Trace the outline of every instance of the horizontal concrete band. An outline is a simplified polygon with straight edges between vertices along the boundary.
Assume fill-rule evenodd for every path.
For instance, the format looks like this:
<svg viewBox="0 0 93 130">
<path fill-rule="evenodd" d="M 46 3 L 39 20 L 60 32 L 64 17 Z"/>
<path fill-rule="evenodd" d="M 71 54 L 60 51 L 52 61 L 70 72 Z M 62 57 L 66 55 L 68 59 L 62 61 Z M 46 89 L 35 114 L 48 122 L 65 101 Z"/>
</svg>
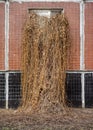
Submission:
<svg viewBox="0 0 93 130">
<path fill-rule="evenodd" d="M 93 0 L 1 0 L 0 3 L 7 2 L 5 1 L 14 2 L 20 2 L 18 3 L 25 2 L 74 2 L 79 3 L 83 1 L 86 2 L 93 2 Z"/>
</svg>

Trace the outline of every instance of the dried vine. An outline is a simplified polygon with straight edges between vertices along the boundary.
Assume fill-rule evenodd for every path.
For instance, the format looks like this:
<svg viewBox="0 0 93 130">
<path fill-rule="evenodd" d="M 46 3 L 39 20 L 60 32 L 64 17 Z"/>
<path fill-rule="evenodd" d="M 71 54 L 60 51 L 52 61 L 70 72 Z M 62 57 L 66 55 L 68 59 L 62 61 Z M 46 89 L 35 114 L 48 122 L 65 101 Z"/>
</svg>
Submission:
<svg viewBox="0 0 93 130">
<path fill-rule="evenodd" d="M 69 30 L 69 25 L 67 20 L 63 14 L 59 14 L 52 17 L 50 19 L 45 17 L 40 16 L 34 13 L 31 13 L 30 17 L 29 17 L 25 26 L 24 29 L 23 41 L 22 46 L 22 106 L 25 108 L 29 108 L 32 110 L 38 109 L 42 111 L 62 111 L 64 107 L 66 104 L 65 81 L 65 72 L 68 66 L 69 60 L 70 41 Z"/>
</svg>

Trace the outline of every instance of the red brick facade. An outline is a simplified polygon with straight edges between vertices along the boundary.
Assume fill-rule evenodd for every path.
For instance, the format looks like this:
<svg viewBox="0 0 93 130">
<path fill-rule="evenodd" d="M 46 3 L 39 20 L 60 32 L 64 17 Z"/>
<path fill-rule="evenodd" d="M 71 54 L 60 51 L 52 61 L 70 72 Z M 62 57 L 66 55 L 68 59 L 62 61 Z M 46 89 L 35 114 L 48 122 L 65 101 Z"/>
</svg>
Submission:
<svg viewBox="0 0 93 130">
<path fill-rule="evenodd" d="M 93 10 L 92 12 L 93 8 L 93 3 L 87 3 L 85 6 L 85 68 L 86 70 L 90 70 L 93 69 Z"/>
<path fill-rule="evenodd" d="M 80 5 L 79 3 L 63 2 L 57 3 L 49 2 L 51 3 L 46 2 L 40 3 L 42 2 L 37 3 L 31 2 L 21 3 L 11 2 L 9 8 L 9 70 L 20 70 L 21 60 L 21 48 L 22 34 L 22 30 L 29 8 L 51 8 L 56 8 L 60 7 L 64 9 L 64 13 L 65 13 L 70 25 L 70 29 L 72 40 L 72 60 L 71 58 L 72 67 L 71 69 L 75 70 L 79 70 L 80 68 Z M 85 6 L 85 65 L 86 69 L 93 69 L 93 62 L 92 58 L 93 54 L 93 32 L 93 16 L 92 12 L 93 8 L 93 4 L 91 3 L 87 3 Z M 4 4 L 1 4 L 0 2 L 0 14 L 1 18 L 0 23 L 0 27 L 1 31 L 0 36 L 0 47 L 1 51 L 0 60 L 0 70 L 4 69 L 4 46 L 5 42 L 4 37 L 5 36 L 4 27 L 5 20 L 4 19 Z"/>
<path fill-rule="evenodd" d="M 5 42 L 5 19 L 4 21 L 5 14 L 5 7 L 3 3 L 1 3 L 0 6 L 0 70 L 4 70 L 4 57 L 6 56 L 4 56 Z"/>
</svg>

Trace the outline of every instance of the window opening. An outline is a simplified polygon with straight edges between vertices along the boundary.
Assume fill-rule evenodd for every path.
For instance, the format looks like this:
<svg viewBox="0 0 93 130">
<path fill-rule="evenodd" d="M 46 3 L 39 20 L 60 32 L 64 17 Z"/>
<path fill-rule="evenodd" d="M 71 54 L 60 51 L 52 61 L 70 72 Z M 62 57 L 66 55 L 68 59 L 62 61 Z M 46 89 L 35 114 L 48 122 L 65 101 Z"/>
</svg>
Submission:
<svg viewBox="0 0 93 130">
<path fill-rule="evenodd" d="M 82 103 L 81 90 L 81 86 L 82 88 L 81 83 L 81 74 L 79 73 L 67 73 L 66 76 L 66 87 L 67 101 L 67 105 L 73 107 L 82 107 Z"/>
<path fill-rule="evenodd" d="M 5 108 L 5 98 L 6 100 L 5 95 L 5 83 L 6 85 L 5 74 L 4 73 L 0 73 L 0 108 Z"/>
<path fill-rule="evenodd" d="M 93 73 L 86 73 L 85 76 L 85 107 L 93 107 Z"/>
<path fill-rule="evenodd" d="M 49 18 L 52 16 L 57 15 L 55 14 L 60 14 L 64 12 L 65 11 L 61 8 L 55 9 L 57 8 L 51 9 L 35 9 L 29 8 L 28 11 L 29 15 L 32 11 L 38 15 L 43 16 Z"/>
<path fill-rule="evenodd" d="M 9 79 L 8 77 L 9 87 L 9 108 L 16 108 L 20 105 L 21 97 L 21 73 L 9 73 Z"/>
</svg>

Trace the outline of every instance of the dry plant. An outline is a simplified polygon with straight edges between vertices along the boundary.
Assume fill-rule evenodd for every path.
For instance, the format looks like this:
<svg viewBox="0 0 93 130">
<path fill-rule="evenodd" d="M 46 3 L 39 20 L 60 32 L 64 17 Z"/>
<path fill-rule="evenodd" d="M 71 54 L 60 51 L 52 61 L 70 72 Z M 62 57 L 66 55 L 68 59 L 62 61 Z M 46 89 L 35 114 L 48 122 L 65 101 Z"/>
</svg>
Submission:
<svg viewBox="0 0 93 130">
<path fill-rule="evenodd" d="M 47 17 L 40 16 L 32 12 L 29 17 L 24 28 L 23 38 L 22 49 L 22 106 L 23 108 L 28 109 L 32 111 L 34 110 L 38 110 L 43 112 L 47 111 L 50 112 L 54 112 L 63 111 L 63 110 L 66 105 L 65 81 L 66 76 L 65 72 L 69 65 L 69 52 L 71 45 L 69 33 L 69 24 L 67 20 L 64 15 L 65 14 L 58 14 L 49 18 L 45 18 Z"/>
</svg>

